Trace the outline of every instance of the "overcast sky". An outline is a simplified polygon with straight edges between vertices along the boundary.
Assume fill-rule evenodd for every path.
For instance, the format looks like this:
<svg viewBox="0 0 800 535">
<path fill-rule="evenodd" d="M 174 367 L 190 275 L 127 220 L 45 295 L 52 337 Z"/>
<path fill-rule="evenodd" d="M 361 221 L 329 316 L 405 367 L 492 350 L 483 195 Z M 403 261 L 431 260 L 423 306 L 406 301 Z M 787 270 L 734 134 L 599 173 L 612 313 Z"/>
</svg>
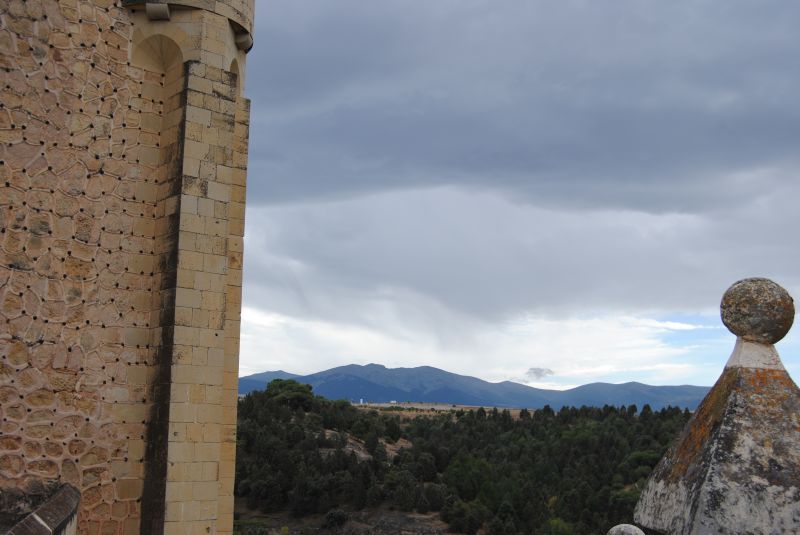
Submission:
<svg viewBox="0 0 800 535">
<path fill-rule="evenodd" d="M 800 54 L 800 3 L 792 1 L 532 0 L 257 0 L 255 47 L 248 56 L 246 92 L 252 103 L 240 375 L 275 369 L 307 374 L 343 364 L 376 362 L 390 367 L 428 365 L 493 381 L 510 379 L 537 386 L 563 388 L 590 382 L 636 380 L 653 384 L 713 384 L 735 342 L 718 318 L 718 302 L 728 285 L 746 276 L 769 276 L 800 297 Z M 800 334 L 792 333 L 777 346 L 795 379 L 800 375 Z"/>
</svg>

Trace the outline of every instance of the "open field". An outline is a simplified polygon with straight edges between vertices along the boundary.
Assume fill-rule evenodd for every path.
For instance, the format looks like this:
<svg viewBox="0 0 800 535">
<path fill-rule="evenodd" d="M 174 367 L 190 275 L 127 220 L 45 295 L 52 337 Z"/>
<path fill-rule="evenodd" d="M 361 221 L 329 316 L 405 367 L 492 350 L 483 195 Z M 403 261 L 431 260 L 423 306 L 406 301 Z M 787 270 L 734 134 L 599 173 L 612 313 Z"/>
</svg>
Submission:
<svg viewBox="0 0 800 535">
<path fill-rule="evenodd" d="M 460 535 L 447 529 L 447 524 L 442 521 L 437 513 L 424 513 L 404 512 L 381 507 L 359 511 L 347 512 L 347 520 L 342 526 L 326 527 L 326 515 L 311 515 L 300 518 L 295 517 L 286 512 L 274 513 L 264 513 L 246 508 L 242 500 L 236 499 L 235 510 L 237 519 L 235 523 L 235 533 L 246 534 L 259 528 L 264 532 L 277 535 L 343 535 L 394 535 L 401 533 L 420 535 Z"/>
<path fill-rule="evenodd" d="M 395 403 L 375 403 L 353 404 L 354 407 L 363 410 L 376 410 L 395 413 L 402 418 L 409 418 L 446 412 L 462 410 L 466 411 L 473 410 L 477 410 L 481 406 L 462 405 L 439 403 L 417 402 L 399 402 Z M 513 418 L 518 419 L 522 408 L 507 408 Z M 483 407 L 488 412 L 494 407 Z M 526 409 L 532 414 L 536 409 Z"/>
</svg>

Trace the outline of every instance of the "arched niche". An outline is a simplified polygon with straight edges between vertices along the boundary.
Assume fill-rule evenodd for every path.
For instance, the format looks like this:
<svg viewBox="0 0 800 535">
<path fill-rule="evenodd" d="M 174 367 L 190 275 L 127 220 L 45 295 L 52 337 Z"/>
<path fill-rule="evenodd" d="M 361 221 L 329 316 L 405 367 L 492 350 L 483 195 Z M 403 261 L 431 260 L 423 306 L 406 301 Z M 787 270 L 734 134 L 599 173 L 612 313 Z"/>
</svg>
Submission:
<svg viewBox="0 0 800 535">
<path fill-rule="evenodd" d="M 174 152 L 175 146 L 180 140 L 180 124 L 183 114 L 181 96 L 185 87 L 184 58 L 180 46 L 170 37 L 159 32 L 145 37 L 140 34 L 141 41 L 135 42 L 132 54 L 132 65 L 143 70 L 142 82 L 139 95 L 152 103 L 152 109 L 160 116 L 159 135 L 159 144 L 162 154 L 158 161 L 170 161 L 170 151 Z M 159 181 L 163 182 L 178 172 L 173 169 L 163 167 L 159 172 Z"/>
<path fill-rule="evenodd" d="M 168 119 L 170 115 L 180 104 L 180 94 L 185 86 L 184 66 L 183 68 L 184 58 L 180 46 L 169 36 L 157 33 L 149 36 L 134 45 L 132 56 L 132 65 L 145 71 L 144 83 L 150 86 L 145 88 L 144 96 L 163 103 L 163 112 L 165 120 L 164 127 L 172 126 L 173 121 Z M 156 79 L 160 74 L 160 78 L 156 84 Z"/>
<path fill-rule="evenodd" d="M 234 58 L 232 61 L 228 70 L 234 75 L 233 83 L 234 83 L 236 90 L 235 92 L 237 96 L 241 96 L 242 92 L 242 88 L 243 82 L 242 78 L 238 60 Z"/>
<path fill-rule="evenodd" d="M 179 46 L 170 38 L 161 34 L 156 34 L 148 37 L 134 47 L 132 59 L 132 65 L 151 72 L 155 72 L 166 74 L 175 67 L 181 65 L 183 62 L 182 54 Z"/>
</svg>

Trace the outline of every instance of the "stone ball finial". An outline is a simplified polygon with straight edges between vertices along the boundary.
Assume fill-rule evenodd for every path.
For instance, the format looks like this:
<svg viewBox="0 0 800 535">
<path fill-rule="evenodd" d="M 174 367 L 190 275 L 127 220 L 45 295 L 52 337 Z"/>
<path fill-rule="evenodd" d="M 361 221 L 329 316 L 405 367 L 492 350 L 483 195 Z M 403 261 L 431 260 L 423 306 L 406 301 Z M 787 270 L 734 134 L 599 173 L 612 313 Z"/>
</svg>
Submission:
<svg viewBox="0 0 800 535">
<path fill-rule="evenodd" d="M 720 306 L 722 321 L 731 332 L 746 341 L 768 344 L 773 344 L 784 338 L 792 326 L 795 312 L 793 300 L 789 293 L 777 283 L 765 278 L 746 278 L 735 283 L 725 292 Z"/>
<path fill-rule="evenodd" d="M 606 535 L 645 535 L 643 531 L 637 527 L 633 525 L 629 524 L 621 524 L 611 528 Z"/>
</svg>

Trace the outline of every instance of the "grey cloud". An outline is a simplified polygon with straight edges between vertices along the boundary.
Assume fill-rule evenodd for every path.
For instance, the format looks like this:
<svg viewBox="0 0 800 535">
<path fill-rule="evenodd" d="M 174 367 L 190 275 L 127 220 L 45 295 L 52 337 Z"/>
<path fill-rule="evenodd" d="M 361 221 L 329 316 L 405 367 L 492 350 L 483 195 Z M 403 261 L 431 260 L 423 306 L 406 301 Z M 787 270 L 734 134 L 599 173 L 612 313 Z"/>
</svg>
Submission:
<svg viewBox="0 0 800 535">
<path fill-rule="evenodd" d="M 496 325 L 524 313 L 550 317 L 608 311 L 630 314 L 713 311 L 725 287 L 742 276 L 770 276 L 798 295 L 800 252 L 791 230 L 799 227 L 800 78 L 795 52 L 800 49 L 800 4 L 784 1 L 707 0 L 702 2 L 473 0 L 399 1 L 258 0 L 256 47 L 248 58 L 248 93 L 252 101 L 244 303 L 291 316 L 357 324 L 410 339 L 422 330 L 435 333 L 442 344 L 466 343 L 488 323 Z"/>
<path fill-rule="evenodd" d="M 365 322 L 375 315 L 375 302 L 398 309 L 397 317 L 420 319 L 433 304 L 476 321 L 495 321 L 526 311 L 550 315 L 585 313 L 592 310 L 673 312 L 714 309 L 725 287 L 740 278 L 759 274 L 772 277 L 791 289 L 800 286 L 795 267 L 800 256 L 787 231 L 800 225 L 794 205 L 800 186 L 785 186 L 752 199 L 746 206 L 709 215 L 649 214 L 643 212 L 543 209 L 490 193 L 451 188 L 402 191 L 336 201 L 255 208 L 249 211 L 250 224 L 260 232 L 248 234 L 245 274 L 249 297 L 286 314 Z M 767 178 L 750 177 L 743 182 Z"/>
<path fill-rule="evenodd" d="M 252 203 L 280 203 L 344 197 L 382 191 L 447 185 L 500 191 L 521 201 L 552 206 L 635 209 L 656 212 L 683 211 L 697 213 L 747 203 L 765 184 L 743 183 L 736 178 L 739 171 L 778 167 L 784 177 L 797 173 L 800 136 L 800 79 L 793 53 L 800 44 L 796 27 L 800 6 L 789 2 L 708 1 L 688 4 L 657 2 L 462 2 L 368 2 L 259 2 L 257 48 L 249 60 L 248 92 L 253 101 L 249 194 Z"/>
<path fill-rule="evenodd" d="M 545 377 L 550 376 L 554 374 L 553 370 L 546 368 L 541 368 L 535 367 L 528 370 L 525 375 L 525 379 L 531 381 L 536 381 L 540 380 Z"/>
</svg>

